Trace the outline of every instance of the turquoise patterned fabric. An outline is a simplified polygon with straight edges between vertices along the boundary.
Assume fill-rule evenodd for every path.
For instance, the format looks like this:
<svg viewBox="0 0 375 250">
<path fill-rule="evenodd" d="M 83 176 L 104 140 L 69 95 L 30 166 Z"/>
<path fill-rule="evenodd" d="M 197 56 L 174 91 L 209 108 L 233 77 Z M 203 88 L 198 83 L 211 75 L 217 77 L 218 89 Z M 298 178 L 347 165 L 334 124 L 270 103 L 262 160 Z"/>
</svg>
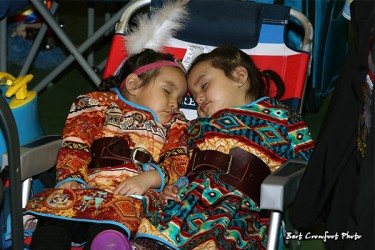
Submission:
<svg viewBox="0 0 375 250">
<path fill-rule="evenodd" d="M 168 201 L 168 204 L 161 205 L 158 211 L 152 211 L 151 208 L 146 211 L 147 217 L 141 224 L 137 237 L 143 237 L 155 239 L 176 249 L 265 249 L 267 241 L 267 235 L 269 220 L 268 216 L 264 216 L 256 202 L 231 186 L 220 181 L 218 172 L 201 172 L 189 183 L 182 186 L 179 190 L 178 195 L 180 202 Z M 307 128 L 300 115 L 291 111 L 274 99 L 268 98 L 262 98 L 243 107 L 233 107 L 219 111 L 207 118 L 200 118 L 194 121 L 189 129 L 189 149 L 214 150 L 228 153 L 231 148 L 240 147 L 256 155 L 266 163 L 272 171 L 289 159 L 298 157 L 308 160 L 313 150 L 314 144 Z"/>
</svg>

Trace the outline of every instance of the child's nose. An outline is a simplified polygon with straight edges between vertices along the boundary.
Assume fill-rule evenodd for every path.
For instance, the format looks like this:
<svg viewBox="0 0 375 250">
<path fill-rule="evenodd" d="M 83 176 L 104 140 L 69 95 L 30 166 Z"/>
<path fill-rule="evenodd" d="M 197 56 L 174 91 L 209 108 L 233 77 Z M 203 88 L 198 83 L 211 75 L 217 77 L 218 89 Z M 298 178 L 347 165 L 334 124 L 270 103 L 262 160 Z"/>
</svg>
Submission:
<svg viewBox="0 0 375 250">
<path fill-rule="evenodd" d="M 198 105 L 202 103 L 203 103 L 204 99 L 204 95 L 203 94 L 199 94 L 196 100 L 196 101 Z"/>
<path fill-rule="evenodd" d="M 178 104 L 177 100 L 171 99 L 169 105 L 172 110 L 176 110 L 178 108 Z"/>
</svg>

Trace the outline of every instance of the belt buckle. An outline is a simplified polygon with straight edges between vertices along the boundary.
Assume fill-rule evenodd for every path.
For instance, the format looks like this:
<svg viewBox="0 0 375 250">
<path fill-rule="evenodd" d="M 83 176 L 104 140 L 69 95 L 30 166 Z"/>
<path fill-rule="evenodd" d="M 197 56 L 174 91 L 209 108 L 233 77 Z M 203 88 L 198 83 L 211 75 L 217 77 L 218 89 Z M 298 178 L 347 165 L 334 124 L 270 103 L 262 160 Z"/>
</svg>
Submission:
<svg viewBox="0 0 375 250">
<path fill-rule="evenodd" d="M 152 158 L 151 154 L 145 149 L 141 147 L 136 147 L 138 148 L 134 148 L 131 150 L 130 157 L 134 164 L 139 167 L 142 167 L 143 164 L 147 162 L 141 162 L 136 159 L 136 155 L 138 151 L 139 151 L 148 155 L 149 157 L 148 163 L 149 162 L 150 162 Z"/>
</svg>

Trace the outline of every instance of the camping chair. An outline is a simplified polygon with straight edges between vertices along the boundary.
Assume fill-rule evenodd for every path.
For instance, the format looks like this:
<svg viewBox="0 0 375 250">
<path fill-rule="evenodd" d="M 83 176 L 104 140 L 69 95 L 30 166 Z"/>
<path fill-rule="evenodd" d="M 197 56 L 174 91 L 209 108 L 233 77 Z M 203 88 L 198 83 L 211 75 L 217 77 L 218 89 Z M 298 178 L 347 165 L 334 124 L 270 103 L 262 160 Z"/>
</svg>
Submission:
<svg viewBox="0 0 375 250">
<path fill-rule="evenodd" d="M 56 161 L 56 151 L 51 150 L 52 145 L 58 146 L 57 149 L 62 146 L 53 136 L 43 137 L 43 132 L 38 117 L 37 96 L 35 91 L 27 91 L 27 84 L 32 78 L 31 74 L 17 79 L 8 74 L 0 72 L 0 81 L 6 79 L 10 83 L 4 84 L 0 84 L 0 100 L 2 104 L 0 111 L 5 114 L 0 116 L 5 120 L 3 126 L 0 127 L 0 154 L 1 178 L 9 173 L 9 189 L 5 189 L 4 194 L 5 200 L 1 208 L 1 232 L 7 226 L 14 228 L 19 228 L 14 225 L 14 220 L 22 222 L 21 212 L 17 208 L 19 203 L 23 207 L 29 199 L 32 182 L 32 177 L 44 172 L 45 167 L 40 173 L 38 167 L 39 163 L 43 166 L 53 166 Z M 23 239 L 23 232 L 18 230 L 13 237 Z M 47 147 L 49 150 L 39 154 L 35 154 L 35 150 L 42 150 Z M 6 237 L 2 234 L 0 242 L 4 241 Z M 11 211 L 13 216 L 9 217 L 9 211 Z M 12 198 L 9 202 L 9 191 Z M 1 188 L 3 188 L 6 183 L 2 183 Z M 34 147 L 39 143 L 40 147 Z M 19 213 L 20 219 L 16 219 Z"/>
<path fill-rule="evenodd" d="M 262 69 L 273 69 L 281 75 L 286 84 L 286 93 L 282 100 L 296 110 L 301 110 L 305 83 L 309 70 L 312 35 L 312 28 L 307 18 L 298 12 L 286 7 L 231 0 L 214 0 L 210 1 L 192 0 L 188 5 L 191 15 L 189 23 L 185 26 L 190 29 L 179 32 L 175 38 L 165 45 L 165 51 L 173 54 L 182 60 L 186 66 L 189 62 L 188 58 L 196 51 L 200 53 L 208 51 L 224 42 L 229 42 L 251 54 L 258 66 Z M 303 170 L 304 162 L 295 162 L 291 164 L 287 164 L 282 168 L 268 177 L 262 185 L 261 194 L 261 208 L 272 210 L 269 240 L 267 249 L 277 249 L 282 212 L 293 202 Z M 104 78 L 114 74 L 121 63 L 126 57 L 126 50 L 124 41 L 131 17 L 140 9 L 161 2 L 154 0 L 134 0 L 129 3 L 118 24 L 104 74 Z M 305 35 L 301 47 L 301 51 L 292 51 L 284 42 L 284 34 L 286 25 L 289 18 L 294 18 L 300 21 L 305 29 Z M 183 107 L 189 119 L 196 117 L 195 105 L 191 97 L 187 95 Z M 48 164 L 44 166 L 40 164 L 37 172 L 42 172 L 52 166 Z M 249 22 L 247 30 L 233 30 L 232 27 L 244 27 Z M 38 148 L 43 146 L 38 146 L 32 150 L 40 152 Z M 53 144 L 53 152 L 57 154 L 57 150 Z M 254 17 L 262 21 L 257 23 Z M 273 35 L 277 35 L 276 41 Z M 269 193 L 269 187 L 273 190 Z M 270 193 L 276 195 L 270 197 Z M 289 74 L 290 70 L 294 73 Z"/>
<path fill-rule="evenodd" d="M 73 62 L 76 60 L 84 71 L 95 85 L 98 86 L 101 81 L 101 79 L 95 71 L 93 67 L 93 53 L 91 52 L 86 60 L 83 54 L 86 51 L 96 42 L 102 37 L 106 35 L 113 28 L 120 18 L 126 7 L 126 4 L 111 17 L 107 16 L 105 23 L 94 32 L 94 26 L 95 10 L 92 3 L 97 2 L 111 2 L 126 3 L 130 0 L 84 0 L 89 3 L 88 10 L 88 38 L 77 48 L 67 34 L 60 26 L 54 15 L 59 5 L 59 0 L 49 0 L 51 3 L 49 8 L 40 0 L 21 0 L 17 1 L 17 6 L 13 8 L 14 3 L 10 2 L 9 8 L 14 9 L 17 7 L 23 7 L 30 3 L 36 9 L 43 19 L 44 22 L 38 34 L 35 39 L 32 47 L 22 67 L 19 75 L 24 75 L 28 72 L 41 44 L 44 37 L 47 31 L 48 27 L 55 33 L 65 47 L 66 47 L 70 54 L 60 65 L 53 70 L 44 78 L 40 82 L 35 85 L 34 90 L 39 93 L 46 86 L 50 83 Z M 0 45 L 0 71 L 6 72 L 6 18 L 2 18 L 0 25 L 0 32 L 1 36 Z M 103 69 L 105 64 L 105 60 L 96 67 L 99 71 Z"/>
<path fill-rule="evenodd" d="M 313 33 L 312 25 L 302 13 L 285 6 L 236 1 L 232 0 L 216 1 L 191 0 L 188 4 L 190 17 L 185 30 L 180 31 L 175 37 L 166 44 L 164 50 L 180 59 L 187 68 L 194 57 L 200 53 L 209 51 L 223 43 L 230 43 L 240 48 L 251 56 L 260 69 L 271 69 L 277 72 L 284 80 L 286 87 L 286 92 L 281 100 L 291 108 L 301 113 L 306 83 L 310 70 Z M 277 249 L 279 242 L 279 231 L 283 213 L 294 201 L 303 172 L 307 163 L 301 160 L 292 160 L 283 166 L 277 171 L 266 178 L 261 187 L 261 194 L 260 207 L 271 211 L 271 217 L 268 237 L 267 249 Z M 104 74 L 104 78 L 114 74 L 117 68 L 126 57 L 126 33 L 131 16 L 139 9 L 150 4 L 152 0 L 133 1 L 122 17 L 117 27 L 110 53 L 115 50 L 125 52 L 109 57 Z M 291 17 L 297 20 L 304 29 L 304 35 L 299 52 L 289 48 L 285 40 L 286 26 Z M 191 120 L 197 116 L 195 103 L 189 94 L 185 99 L 182 108 L 186 116 Z"/>
<path fill-rule="evenodd" d="M 13 115 L 5 99 L 3 98 L 1 88 L 0 90 L 0 128 L 5 132 L 6 136 L 7 149 L 10 153 L 9 158 L 9 163 L 10 181 L 12 184 L 10 187 L 10 192 L 13 197 L 21 197 L 21 182 L 20 159 L 19 136 L 16 127 L 16 123 Z M 9 202 L 12 210 L 11 224 L 12 228 L 17 228 L 22 227 L 22 211 L 21 200 L 16 198 L 3 202 Z M 21 249 L 21 246 L 23 246 L 23 235 L 22 230 L 16 230 L 13 235 L 13 243 L 14 249 Z M 2 204 L 3 196 L 3 181 L 1 177 L 0 185 L 1 183 L 0 192 L 0 204 Z"/>
</svg>

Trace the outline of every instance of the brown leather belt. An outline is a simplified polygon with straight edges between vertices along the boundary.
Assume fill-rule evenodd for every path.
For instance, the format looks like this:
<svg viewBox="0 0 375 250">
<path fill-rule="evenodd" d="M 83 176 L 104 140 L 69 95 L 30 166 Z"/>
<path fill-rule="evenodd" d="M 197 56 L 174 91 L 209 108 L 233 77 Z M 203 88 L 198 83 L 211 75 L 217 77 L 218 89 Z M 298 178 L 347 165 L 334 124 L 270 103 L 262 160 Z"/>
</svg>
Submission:
<svg viewBox="0 0 375 250">
<path fill-rule="evenodd" d="M 93 143 L 90 149 L 92 155 L 92 159 L 89 165 L 89 169 L 93 168 L 106 167 L 112 167 L 128 163 L 133 163 L 139 167 L 148 162 L 154 162 L 152 157 L 149 152 L 142 148 L 138 148 L 130 149 L 128 141 L 120 137 L 103 137 L 105 138 L 96 139 Z"/>
<path fill-rule="evenodd" d="M 212 171 L 217 172 L 217 169 L 224 173 L 219 174 L 219 179 L 223 182 L 243 192 L 259 204 L 260 196 L 260 186 L 264 179 L 270 174 L 270 170 L 266 164 L 263 161 L 253 154 L 238 147 L 230 150 L 229 155 L 215 150 L 206 150 L 202 151 L 198 149 L 194 150 L 189 164 L 187 176 L 191 182 L 199 172 Z"/>
</svg>

